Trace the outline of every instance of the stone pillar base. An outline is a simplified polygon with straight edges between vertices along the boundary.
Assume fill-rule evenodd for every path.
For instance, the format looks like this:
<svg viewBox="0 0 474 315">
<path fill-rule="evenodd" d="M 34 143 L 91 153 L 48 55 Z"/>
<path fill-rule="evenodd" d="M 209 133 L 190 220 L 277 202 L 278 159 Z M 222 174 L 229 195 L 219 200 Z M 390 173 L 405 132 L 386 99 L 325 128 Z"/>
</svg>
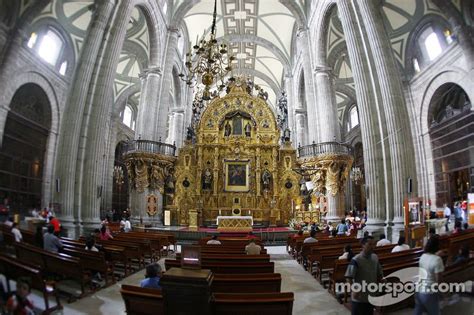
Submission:
<svg viewBox="0 0 474 315">
<path fill-rule="evenodd" d="M 376 219 L 369 219 L 364 229 L 363 230 L 364 232 L 367 231 L 369 232 L 369 235 L 371 235 L 376 239 L 378 239 L 380 234 L 384 233 L 385 235 L 386 231 L 386 225 L 384 220 Z"/>
</svg>

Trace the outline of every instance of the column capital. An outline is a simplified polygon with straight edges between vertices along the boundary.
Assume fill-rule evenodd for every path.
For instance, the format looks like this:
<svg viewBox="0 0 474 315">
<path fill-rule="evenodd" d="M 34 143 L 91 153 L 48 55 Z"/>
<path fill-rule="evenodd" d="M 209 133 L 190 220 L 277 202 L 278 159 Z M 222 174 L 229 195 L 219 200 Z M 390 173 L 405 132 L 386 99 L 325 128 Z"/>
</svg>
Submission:
<svg viewBox="0 0 474 315">
<path fill-rule="evenodd" d="M 181 32 L 179 28 L 172 27 L 168 27 L 167 29 L 170 34 L 175 34 L 179 37 L 181 36 Z"/>
<path fill-rule="evenodd" d="M 314 73 L 327 73 L 331 75 L 332 75 L 332 68 L 326 65 L 317 65 L 314 69 Z"/>
<path fill-rule="evenodd" d="M 157 67 L 151 67 L 146 69 L 141 73 L 139 74 L 139 78 L 141 79 L 145 79 L 151 74 L 155 74 L 159 76 L 160 76 L 162 75 L 162 71 L 160 67 L 156 66 Z"/>
</svg>

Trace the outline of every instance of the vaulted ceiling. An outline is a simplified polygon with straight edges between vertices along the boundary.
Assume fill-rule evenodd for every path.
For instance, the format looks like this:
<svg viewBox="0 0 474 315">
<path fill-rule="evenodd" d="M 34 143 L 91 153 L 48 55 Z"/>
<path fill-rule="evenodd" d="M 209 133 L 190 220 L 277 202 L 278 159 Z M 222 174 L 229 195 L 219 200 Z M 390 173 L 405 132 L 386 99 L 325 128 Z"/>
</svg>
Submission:
<svg viewBox="0 0 474 315">
<path fill-rule="evenodd" d="M 278 94 L 282 89 L 284 72 L 289 70 L 292 40 L 295 33 L 295 18 L 286 6 L 277 0 L 217 0 L 217 14 L 216 33 L 218 40 L 226 42 L 230 48 L 230 52 L 237 57 L 234 66 L 235 70 L 233 74 L 242 74 L 251 76 L 257 84 L 261 85 L 269 94 L 269 102 L 274 103 Z M 212 22 L 212 17 L 214 5 L 214 0 L 202 0 L 191 8 L 184 17 L 185 27 L 192 45 L 198 40 L 204 37 L 208 38 Z M 178 9 L 184 1 L 176 1 L 174 8 Z M 301 5 L 299 1 L 297 5 Z"/>
</svg>

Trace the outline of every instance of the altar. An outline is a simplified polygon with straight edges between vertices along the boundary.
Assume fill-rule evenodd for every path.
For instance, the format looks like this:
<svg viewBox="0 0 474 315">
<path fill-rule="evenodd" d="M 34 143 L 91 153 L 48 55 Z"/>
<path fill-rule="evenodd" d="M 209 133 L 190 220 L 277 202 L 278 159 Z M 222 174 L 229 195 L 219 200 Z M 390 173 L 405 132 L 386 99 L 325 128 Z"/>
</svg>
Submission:
<svg viewBox="0 0 474 315">
<path fill-rule="evenodd" d="M 218 231 L 233 232 L 248 232 L 252 230 L 253 222 L 253 216 L 218 216 L 217 219 Z"/>
</svg>

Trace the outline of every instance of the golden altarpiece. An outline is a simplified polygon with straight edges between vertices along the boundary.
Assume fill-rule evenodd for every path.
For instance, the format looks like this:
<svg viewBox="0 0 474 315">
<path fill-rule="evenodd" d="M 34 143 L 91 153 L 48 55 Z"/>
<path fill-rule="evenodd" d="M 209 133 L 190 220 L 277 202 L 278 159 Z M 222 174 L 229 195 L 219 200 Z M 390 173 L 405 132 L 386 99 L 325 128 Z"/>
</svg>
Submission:
<svg viewBox="0 0 474 315">
<path fill-rule="evenodd" d="M 167 206 L 177 224 L 182 225 L 197 226 L 215 223 L 217 217 L 235 215 L 252 216 L 255 223 L 286 225 L 290 217 L 293 204 L 299 197 L 299 182 L 301 177 L 292 170 L 296 164 L 296 152 L 289 141 L 285 142 L 280 146 L 280 133 L 273 111 L 263 98 L 252 96 L 246 83 L 238 81 L 229 85 L 227 95 L 221 98 L 217 97 L 210 102 L 203 113 L 195 131 L 194 141 L 187 140 L 179 152 L 175 165 L 175 192 L 172 204 Z"/>
</svg>

